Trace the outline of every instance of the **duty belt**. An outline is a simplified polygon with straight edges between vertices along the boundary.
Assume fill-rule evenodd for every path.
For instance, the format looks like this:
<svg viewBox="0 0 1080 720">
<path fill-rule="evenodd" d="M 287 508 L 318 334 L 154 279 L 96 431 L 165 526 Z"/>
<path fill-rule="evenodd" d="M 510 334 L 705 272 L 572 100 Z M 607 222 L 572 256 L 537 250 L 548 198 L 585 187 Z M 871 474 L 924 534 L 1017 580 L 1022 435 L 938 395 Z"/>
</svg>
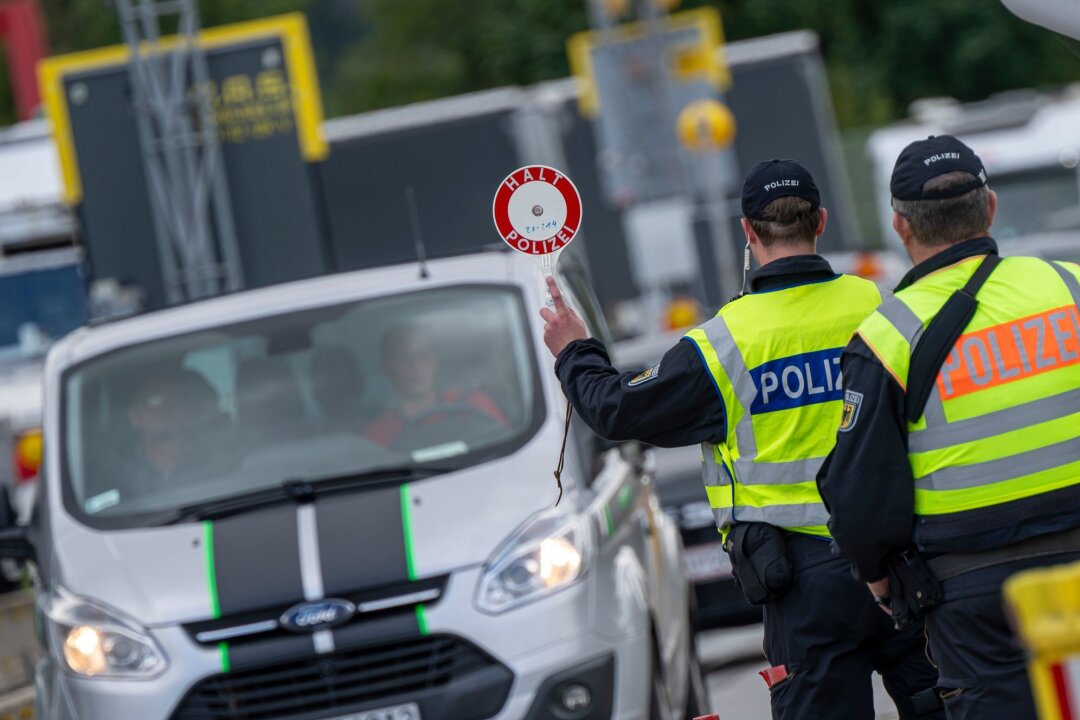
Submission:
<svg viewBox="0 0 1080 720">
<path fill-rule="evenodd" d="M 929 559 L 927 563 L 936 578 L 940 581 L 948 580 L 970 572 L 1000 565 L 1014 561 L 1046 557 L 1073 552 L 1080 552 L 1080 528 L 1037 536 L 1012 545 L 981 552 L 967 553 L 950 553 Z"/>
</svg>

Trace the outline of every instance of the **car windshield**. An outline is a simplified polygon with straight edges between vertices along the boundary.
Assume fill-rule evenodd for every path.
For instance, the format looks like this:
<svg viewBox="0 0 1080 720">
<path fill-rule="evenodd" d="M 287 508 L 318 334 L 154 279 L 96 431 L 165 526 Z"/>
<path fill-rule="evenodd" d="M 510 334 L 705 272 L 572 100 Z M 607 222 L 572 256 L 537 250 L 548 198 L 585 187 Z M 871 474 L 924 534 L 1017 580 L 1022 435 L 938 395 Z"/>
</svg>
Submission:
<svg viewBox="0 0 1080 720">
<path fill-rule="evenodd" d="M 1012 173 L 995 173 L 990 179 L 990 186 L 999 196 L 997 213 L 993 223 L 992 232 L 995 238 L 1004 239 L 1027 236 L 1047 229 L 1047 221 L 1080 205 L 1080 179 L 1076 170 L 1063 167 L 1051 167 Z"/>
<path fill-rule="evenodd" d="M 543 417 L 538 375 L 520 293 L 501 285 L 453 287 L 391 296 L 269 317 L 137 345 L 84 363 L 64 375 L 64 495 L 72 512 L 96 527 L 131 527 L 158 522 L 170 512 L 195 504 L 281 486 L 286 481 L 338 478 L 390 468 L 459 468 L 510 453 L 534 434 Z"/>
<path fill-rule="evenodd" d="M 76 264 L 58 266 L 0 275 L 0 363 L 22 360 L 42 355 L 52 341 L 86 323 L 87 315 L 85 288 Z"/>
</svg>

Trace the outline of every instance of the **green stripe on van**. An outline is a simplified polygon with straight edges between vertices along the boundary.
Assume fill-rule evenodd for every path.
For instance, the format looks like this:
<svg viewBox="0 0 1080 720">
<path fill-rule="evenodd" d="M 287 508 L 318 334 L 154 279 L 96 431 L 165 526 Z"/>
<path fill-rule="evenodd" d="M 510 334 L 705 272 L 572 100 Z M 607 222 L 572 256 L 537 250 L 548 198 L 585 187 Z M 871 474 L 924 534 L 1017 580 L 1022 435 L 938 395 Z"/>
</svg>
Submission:
<svg viewBox="0 0 1080 720">
<path fill-rule="evenodd" d="M 220 642 L 218 647 L 219 649 L 222 673 L 228 673 L 231 669 L 231 663 L 229 655 L 229 647 L 227 642 Z"/>
<path fill-rule="evenodd" d="M 404 484 L 400 486 L 400 493 L 402 524 L 407 568 L 408 576 L 410 581 L 415 581 L 417 578 L 413 548 L 411 513 L 408 490 L 408 486 Z"/>
<path fill-rule="evenodd" d="M 204 548 L 207 573 L 207 581 L 210 594 L 211 613 L 213 619 L 219 619 L 221 614 L 217 583 L 214 549 L 214 537 L 212 521 L 203 521 L 204 537 Z"/>
<path fill-rule="evenodd" d="M 426 610 L 424 604 L 417 604 L 415 607 L 415 611 L 418 627 L 420 634 L 425 636 L 429 634 L 426 616 Z"/>
</svg>

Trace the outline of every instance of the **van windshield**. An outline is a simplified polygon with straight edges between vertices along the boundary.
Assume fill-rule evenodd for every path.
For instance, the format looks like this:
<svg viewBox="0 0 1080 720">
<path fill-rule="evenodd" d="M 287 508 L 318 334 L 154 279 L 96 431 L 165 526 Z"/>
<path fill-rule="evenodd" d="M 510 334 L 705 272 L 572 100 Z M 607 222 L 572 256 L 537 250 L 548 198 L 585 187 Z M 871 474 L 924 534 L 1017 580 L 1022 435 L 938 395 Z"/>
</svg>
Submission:
<svg viewBox="0 0 1080 720">
<path fill-rule="evenodd" d="M 90 360 L 65 374 L 63 434 L 65 499 L 71 512 L 95 527 L 132 527 L 153 523 L 171 510 L 274 487 L 291 480 L 317 480 L 390 468 L 463 467 L 512 452 L 534 434 L 544 416 L 537 369 L 520 293 L 504 286 L 484 285 L 435 289 L 278 315 L 146 343 Z"/>
</svg>

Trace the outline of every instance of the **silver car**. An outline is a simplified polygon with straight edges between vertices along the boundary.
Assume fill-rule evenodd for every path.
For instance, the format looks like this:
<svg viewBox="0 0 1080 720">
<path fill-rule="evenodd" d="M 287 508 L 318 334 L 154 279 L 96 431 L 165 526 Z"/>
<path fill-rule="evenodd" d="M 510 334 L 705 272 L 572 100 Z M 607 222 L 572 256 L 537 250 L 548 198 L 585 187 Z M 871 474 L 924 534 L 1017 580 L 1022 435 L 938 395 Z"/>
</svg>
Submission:
<svg viewBox="0 0 1080 720">
<path fill-rule="evenodd" d="M 291 720 L 425 720 L 481 718 L 674 718 L 699 712 L 703 689 L 693 649 L 688 589 L 679 536 L 651 489 L 646 453 L 637 445 L 610 446 L 572 421 L 560 491 L 553 476 L 563 442 L 566 405 L 542 342 L 538 310 L 545 301 L 537 268 L 527 257 L 494 253 L 432 262 L 425 277 L 414 265 L 344 274 L 246 292 L 80 330 L 52 347 L 45 368 L 45 469 L 31 525 L 0 530 L 0 550 L 11 557 L 29 553 L 47 649 L 36 676 L 40 717 L 62 720 L 284 718 Z M 599 318 L 577 268 L 562 263 L 566 292 L 586 317 Z"/>
</svg>

